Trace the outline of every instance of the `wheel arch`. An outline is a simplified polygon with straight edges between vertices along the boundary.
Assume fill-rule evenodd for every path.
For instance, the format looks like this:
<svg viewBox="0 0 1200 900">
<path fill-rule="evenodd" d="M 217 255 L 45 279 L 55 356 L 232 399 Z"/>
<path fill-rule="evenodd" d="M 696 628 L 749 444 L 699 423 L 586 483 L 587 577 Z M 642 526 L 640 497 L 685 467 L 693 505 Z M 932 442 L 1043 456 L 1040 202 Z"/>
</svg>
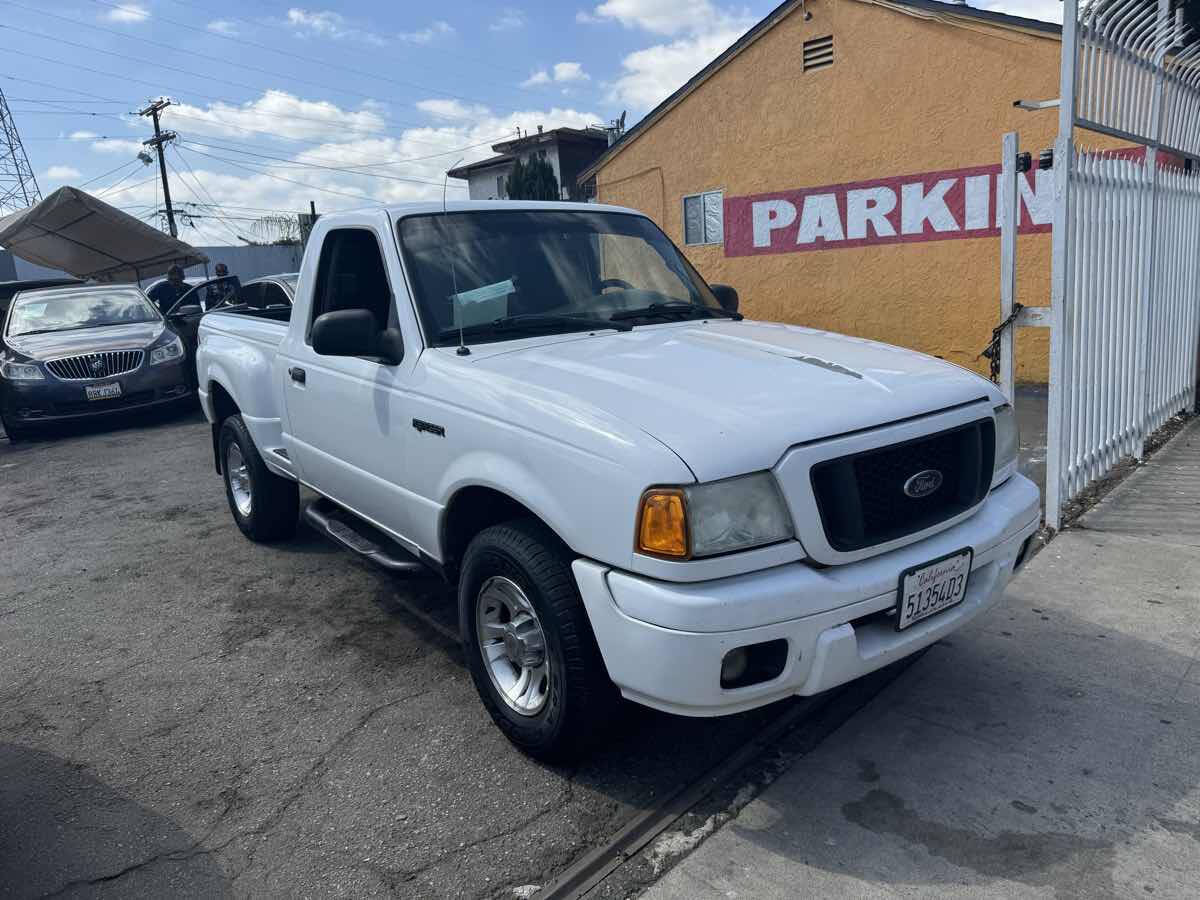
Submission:
<svg viewBox="0 0 1200 900">
<path fill-rule="evenodd" d="M 214 464 L 217 474 L 222 474 L 222 465 L 220 457 L 220 430 L 223 423 L 230 416 L 240 414 L 240 409 L 230 393 L 221 382 L 212 379 L 208 385 L 209 400 L 213 414 L 211 427 Z"/>
<path fill-rule="evenodd" d="M 518 518 L 530 518 L 536 520 L 549 530 L 565 549 L 570 550 L 569 544 L 545 517 L 505 491 L 489 485 L 471 484 L 459 487 L 450 498 L 442 512 L 438 535 L 442 556 L 442 568 L 448 580 L 456 581 L 463 555 L 471 540 L 481 531 L 496 524 Z"/>
</svg>

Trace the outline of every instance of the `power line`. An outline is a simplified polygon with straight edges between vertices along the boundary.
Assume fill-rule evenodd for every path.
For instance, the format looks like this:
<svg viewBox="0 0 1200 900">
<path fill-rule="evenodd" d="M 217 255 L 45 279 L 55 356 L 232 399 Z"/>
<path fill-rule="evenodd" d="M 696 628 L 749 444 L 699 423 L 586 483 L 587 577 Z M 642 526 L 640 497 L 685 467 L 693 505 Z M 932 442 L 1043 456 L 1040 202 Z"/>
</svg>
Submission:
<svg viewBox="0 0 1200 900">
<path fill-rule="evenodd" d="M 188 147 L 189 152 L 224 162 L 236 168 L 255 174 L 325 193 L 346 197 L 363 202 L 382 205 L 381 201 L 374 200 L 363 195 L 344 192 L 320 187 L 307 183 L 283 177 L 230 160 L 219 157 Z"/>
<path fill-rule="evenodd" d="M 230 150 L 233 152 L 274 162 L 286 163 L 290 168 L 325 170 L 345 174 L 411 183 L 428 185 L 436 187 L 443 187 L 442 182 L 405 176 L 383 174 L 357 171 L 349 168 L 298 162 L 284 158 L 246 151 Z M 196 142 L 188 140 L 181 143 L 199 153 L 195 148 Z M 202 154 L 227 162 L 234 162 L 226 158 Z"/>
<path fill-rule="evenodd" d="M 183 156 L 178 146 L 174 146 L 175 154 L 188 170 L 195 184 L 212 203 L 212 208 L 219 213 L 225 212 L 217 203 L 213 196 L 202 183 L 189 163 Z M 227 230 L 240 240 L 240 236 L 233 230 L 231 226 L 227 226 Z M 200 195 L 197 193 L 193 192 L 195 197 Z"/>
<path fill-rule="evenodd" d="M 113 174 L 122 169 L 134 165 L 140 161 L 135 159 L 123 163 L 112 169 L 77 186 L 81 188 L 93 183 Z"/>
<path fill-rule="evenodd" d="M 94 195 L 100 197 L 110 196 L 114 194 L 119 193 L 149 184 L 158 182 L 159 178 L 155 176 L 143 181 L 139 182 L 119 188 L 105 190 Z"/>
<path fill-rule="evenodd" d="M 486 103 L 486 101 L 415 83 L 386 77 L 377 73 L 340 65 L 324 60 L 315 60 L 310 56 L 294 53 L 254 41 L 210 31 L 194 25 L 147 12 L 146 17 L 200 33 L 212 38 L 225 40 L 299 60 L 309 67 L 316 61 L 326 68 L 339 69 L 358 76 L 386 82 L 428 93 L 440 94 L 446 97 L 472 103 Z M 122 5 L 105 0 L 92 0 L 93 3 L 113 9 L 123 9 Z"/>
<path fill-rule="evenodd" d="M 380 176 L 373 173 L 355 171 L 358 169 L 372 167 L 381 167 L 418 162 L 454 154 L 492 144 L 497 141 L 483 142 L 424 156 L 364 163 L 346 163 L 344 167 L 317 166 L 300 160 L 269 156 L 261 153 L 241 150 L 236 147 L 209 143 L 188 138 L 182 138 L 190 145 L 254 156 L 259 156 L 265 159 L 276 160 L 296 168 L 334 168 L 338 171 L 344 171 L 371 177 L 397 177 L 395 176 Z M 313 161 L 333 162 L 337 161 L 314 157 Z M 257 145 L 243 144 L 239 146 L 255 146 Z M 440 181 L 434 183 L 440 186 Z"/>
</svg>

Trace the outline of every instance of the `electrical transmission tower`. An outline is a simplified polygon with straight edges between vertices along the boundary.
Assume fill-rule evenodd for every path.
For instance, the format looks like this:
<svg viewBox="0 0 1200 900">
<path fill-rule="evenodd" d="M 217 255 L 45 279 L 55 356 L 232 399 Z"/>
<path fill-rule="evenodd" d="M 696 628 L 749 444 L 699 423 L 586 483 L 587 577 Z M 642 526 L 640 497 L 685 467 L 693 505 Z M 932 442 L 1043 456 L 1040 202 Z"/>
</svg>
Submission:
<svg viewBox="0 0 1200 900">
<path fill-rule="evenodd" d="M 42 199 L 41 194 L 4 94 L 0 89 L 0 214 L 7 214 L 34 205 Z"/>
</svg>

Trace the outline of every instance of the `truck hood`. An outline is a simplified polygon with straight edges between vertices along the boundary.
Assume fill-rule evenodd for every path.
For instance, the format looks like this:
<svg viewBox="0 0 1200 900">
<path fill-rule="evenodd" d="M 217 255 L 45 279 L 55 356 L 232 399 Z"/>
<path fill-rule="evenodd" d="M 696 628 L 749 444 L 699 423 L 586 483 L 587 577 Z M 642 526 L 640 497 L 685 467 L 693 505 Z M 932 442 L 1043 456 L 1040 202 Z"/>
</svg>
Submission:
<svg viewBox="0 0 1200 900">
<path fill-rule="evenodd" d="M 961 368 L 926 355 L 879 343 L 801 327 L 745 320 L 642 327 L 626 333 L 555 342 L 488 356 L 475 364 L 512 378 L 560 391 L 563 404 L 587 403 L 634 425 L 668 445 L 702 482 L 772 467 L 790 446 L 932 412 L 998 394 L 987 381 Z"/>
<path fill-rule="evenodd" d="M 165 326 L 162 320 L 149 322 L 125 324 L 6 337 L 5 341 L 12 350 L 27 357 L 40 361 L 65 356 L 117 349 L 134 349 L 147 347 L 161 334 Z"/>
</svg>

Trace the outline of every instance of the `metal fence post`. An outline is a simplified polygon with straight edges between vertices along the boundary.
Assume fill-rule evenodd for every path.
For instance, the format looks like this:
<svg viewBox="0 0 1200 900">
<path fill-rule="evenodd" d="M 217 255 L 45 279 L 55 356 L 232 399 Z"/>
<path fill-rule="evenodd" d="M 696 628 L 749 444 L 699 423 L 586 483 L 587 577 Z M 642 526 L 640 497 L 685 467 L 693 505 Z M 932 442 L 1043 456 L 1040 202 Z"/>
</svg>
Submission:
<svg viewBox="0 0 1200 900">
<path fill-rule="evenodd" d="M 1065 307 L 1068 302 L 1070 277 L 1068 253 L 1071 168 L 1074 164 L 1073 129 L 1075 119 L 1078 49 L 1078 0 L 1064 0 L 1061 52 L 1059 127 L 1054 152 L 1054 209 L 1052 239 L 1050 378 L 1047 431 L 1046 524 L 1056 529 L 1061 525 L 1062 502 L 1064 421 L 1063 406 L 1065 386 L 1063 382 L 1064 353 L 1068 336 L 1063 333 L 1068 319 Z"/>
<path fill-rule="evenodd" d="M 1015 132 L 1008 132 L 1002 138 L 1002 166 L 998 188 L 1000 209 L 1001 249 L 1001 322 L 1008 321 L 1013 312 L 1016 295 L 1016 266 L 1017 236 L 1020 218 L 1018 186 L 1017 157 L 1019 150 L 1019 135 Z M 1011 404 L 1015 402 L 1015 322 L 1002 332 L 999 345 L 1000 361 L 1000 386 Z"/>
</svg>

